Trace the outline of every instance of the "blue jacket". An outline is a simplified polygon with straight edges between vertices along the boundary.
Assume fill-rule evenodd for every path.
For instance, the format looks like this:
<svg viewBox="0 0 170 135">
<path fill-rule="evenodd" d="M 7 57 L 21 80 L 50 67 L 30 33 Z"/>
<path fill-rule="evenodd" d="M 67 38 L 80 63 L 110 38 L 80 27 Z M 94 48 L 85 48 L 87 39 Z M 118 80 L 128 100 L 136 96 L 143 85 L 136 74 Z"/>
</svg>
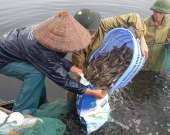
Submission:
<svg viewBox="0 0 170 135">
<path fill-rule="evenodd" d="M 71 67 L 74 65 L 69 61 L 70 60 L 65 59 L 66 53 L 53 51 L 47 48 L 42 45 L 34 38 L 33 33 L 35 26 L 30 26 L 32 27 L 26 27 L 18 29 L 13 30 L 3 35 L 0 39 L 0 68 L 2 68 L 8 64 L 14 62 L 29 62 L 34 66 L 41 72 L 46 76 L 52 80 L 54 82 L 63 88 L 72 92 L 79 94 L 83 94 L 85 91 L 87 87 L 83 85 L 71 78 L 70 77 L 67 72 L 69 72 Z"/>
</svg>

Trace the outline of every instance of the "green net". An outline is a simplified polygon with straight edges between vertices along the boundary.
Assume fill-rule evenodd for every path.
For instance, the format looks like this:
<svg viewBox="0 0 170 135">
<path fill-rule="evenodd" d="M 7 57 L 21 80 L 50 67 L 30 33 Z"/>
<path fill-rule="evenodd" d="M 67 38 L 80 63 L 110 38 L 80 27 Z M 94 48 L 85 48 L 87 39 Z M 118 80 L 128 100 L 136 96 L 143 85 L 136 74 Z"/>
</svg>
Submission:
<svg viewBox="0 0 170 135">
<path fill-rule="evenodd" d="M 51 103 L 48 103 L 44 104 L 41 106 L 39 108 L 33 115 L 33 116 L 38 117 L 44 117 L 57 118 L 57 119 L 59 118 L 61 114 L 66 114 L 71 111 L 75 109 L 75 101 L 69 102 L 61 99 L 57 99 L 57 100 Z"/>
<path fill-rule="evenodd" d="M 25 118 L 22 120 L 10 122 L 5 122 L 2 126 L 1 124 L 0 131 L 0 135 L 62 135 L 64 132 L 66 128 L 65 124 L 61 121 L 57 119 L 43 117 L 39 117 L 39 118 L 34 117 L 32 118 Z"/>
<path fill-rule="evenodd" d="M 169 45 L 170 43 L 168 42 L 158 42 L 156 43 L 148 44 L 149 50 L 149 54 L 148 58 L 145 63 L 143 69 L 144 70 L 153 71 L 166 74 L 170 71 L 170 62 L 169 64 L 170 58 L 170 52 Z"/>
<path fill-rule="evenodd" d="M 74 135 L 78 134 L 78 129 L 81 133 L 83 129 L 83 127 L 81 123 L 80 124 L 79 118 L 77 115 L 75 105 L 75 101 L 72 102 L 68 101 L 70 102 L 60 99 L 57 100 L 51 103 L 47 103 L 42 105 L 33 115 L 33 118 L 24 118 L 24 119 L 11 122 L 7 122 L 8 117 L 0 126 L 0 135 L 67 135 L 67 134 L 71 135 L 75 134 Z"/>
<path fill-rule="evenodd" d="M 165 51 L 165 55 L 164 62 L 162 68 L 162 73 L 167 74 L 170 70 L 170 42 L 167 42 L 166 44 Z"/>
</svg>

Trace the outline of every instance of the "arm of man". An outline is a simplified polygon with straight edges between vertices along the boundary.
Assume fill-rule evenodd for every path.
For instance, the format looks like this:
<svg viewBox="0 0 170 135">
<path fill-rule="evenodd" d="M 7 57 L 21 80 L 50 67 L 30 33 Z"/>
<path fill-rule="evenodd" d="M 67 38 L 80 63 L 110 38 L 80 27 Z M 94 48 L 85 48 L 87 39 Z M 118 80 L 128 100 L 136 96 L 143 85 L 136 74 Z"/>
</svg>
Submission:
<svg viewBox="0 0 170 135">
<path fill-rule="evenodd" d="M 148 56 L 148 52 L 149 50 L 144 37 L 143 35 L 142 38 L 141 36 L 139 40 L 140 40 L 141 47 L 140 45 L 142 54 L 147 60 Z"/>
<path fill-rule="evenodd" d="M 137 37 L 139 38 L 145 35 L 146 33 L 146 27 L 143 20 L 139 15 L 139 14 L 134 13 L 130 13 L 130 14 L 121 15 L 116 17 L 109 17 L 102 20 L 100 26 L 102 30 L 102 31 L 106 31 L 107 32 L 112 29 L 115 28 L 119 27 L 126 28 L 132 27 L 133 28 L 135 32 Z"/>
<path fill-rule="evenodd" d="M 170 28 L 167 35 L 167 41 L 169 41 L 170 43 Z"/>
<path fill-rule="evenodd" d="M 148 58 L 148 47 L 145 40 L 144 36 L 146 33 L 146 28 L 145 24 L 143 20 L 139 15 L 139 14 L 134 13 L 130 13 L 130 14 L 121 15 L 116 17 L 110 17 L 103 20 L 100 26 L 106 31 L 108 31 L 114 28 L 120 27 L 127 28 L 132 27 L 134 30 L 136 34 L 137 38 L 139 38 L 141 47 L 141 51 L 144 57 Z"/>
<path fill-rule="evenodd" d="M 83 94 L 85 93 L 93 96 L 97 98 L 102 98 L 105 96 L 102 92 L 102 90 L 92 90 L 88 88 L 84 85 L 71 78 L 68 74 L 69 71 L 75 69 L 71 69 L 74 67 L 72 63 L 68 60 L 57 55 L 58 54 L 54 51 L 52 51 L 40 45 L 40 46 L 39 50 L 35 50 L 37 51 L 33 53 L 34 49 L 32 51 L 33 54 L 38 54 L 33 57 L 28 57 L 31 58 L 29 61 L 42 72 L 54 82 L 59 85 L 59 86 L 76 94 Z M 42 48 L 44 49 L 41 49 Z M 77 68 L 76 69 L 77 71 Z"/>
</svg>

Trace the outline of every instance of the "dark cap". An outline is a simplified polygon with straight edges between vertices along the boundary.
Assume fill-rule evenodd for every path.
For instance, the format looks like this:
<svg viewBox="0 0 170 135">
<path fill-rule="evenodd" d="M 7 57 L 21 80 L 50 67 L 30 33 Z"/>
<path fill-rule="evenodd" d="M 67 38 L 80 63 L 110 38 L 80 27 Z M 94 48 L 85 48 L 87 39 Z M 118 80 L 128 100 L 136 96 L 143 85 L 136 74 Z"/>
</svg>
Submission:
<svg viewBox="0 0 170 135">
<path fill-rule="evenodd" d="M 91 34 L 94 32 L 95 32 L 99 25 L 101 20 L 101 16 L 100 13 L 96 12 L 86 8 L 84 8 L 78 11 L 77 12 L 74 16 L 75 19 L 82 25 L 87 29 L 88 29 Z"/>
</svg>

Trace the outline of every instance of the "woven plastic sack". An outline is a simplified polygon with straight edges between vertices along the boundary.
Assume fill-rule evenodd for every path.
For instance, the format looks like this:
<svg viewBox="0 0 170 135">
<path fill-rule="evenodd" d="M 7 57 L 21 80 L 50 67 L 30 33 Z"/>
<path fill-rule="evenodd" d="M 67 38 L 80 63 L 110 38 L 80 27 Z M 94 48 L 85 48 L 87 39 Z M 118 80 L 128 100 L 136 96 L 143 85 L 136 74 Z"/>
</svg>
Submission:
<svg viewBox="0 0 170 135">
<path fill-rule="evenodd" d="M 85 133 L 90 134 L 90 133 L 95 131 L 99 129 L 101 126 L 107 122 L 110 112 L 110 107 L 108 101 L 108 94 L 102 99 L 97 99 L 90 95 L 85 94 L 81 95 L 77 95 L 76 102 L 77 111 L 81 122 L 85 127 Z M 81 78 L 80 82 L 85 85 L 86 85 L 91 89 L 96 89 L 87 81 L 83 79 L 85 78 Z"/>
</svg>

